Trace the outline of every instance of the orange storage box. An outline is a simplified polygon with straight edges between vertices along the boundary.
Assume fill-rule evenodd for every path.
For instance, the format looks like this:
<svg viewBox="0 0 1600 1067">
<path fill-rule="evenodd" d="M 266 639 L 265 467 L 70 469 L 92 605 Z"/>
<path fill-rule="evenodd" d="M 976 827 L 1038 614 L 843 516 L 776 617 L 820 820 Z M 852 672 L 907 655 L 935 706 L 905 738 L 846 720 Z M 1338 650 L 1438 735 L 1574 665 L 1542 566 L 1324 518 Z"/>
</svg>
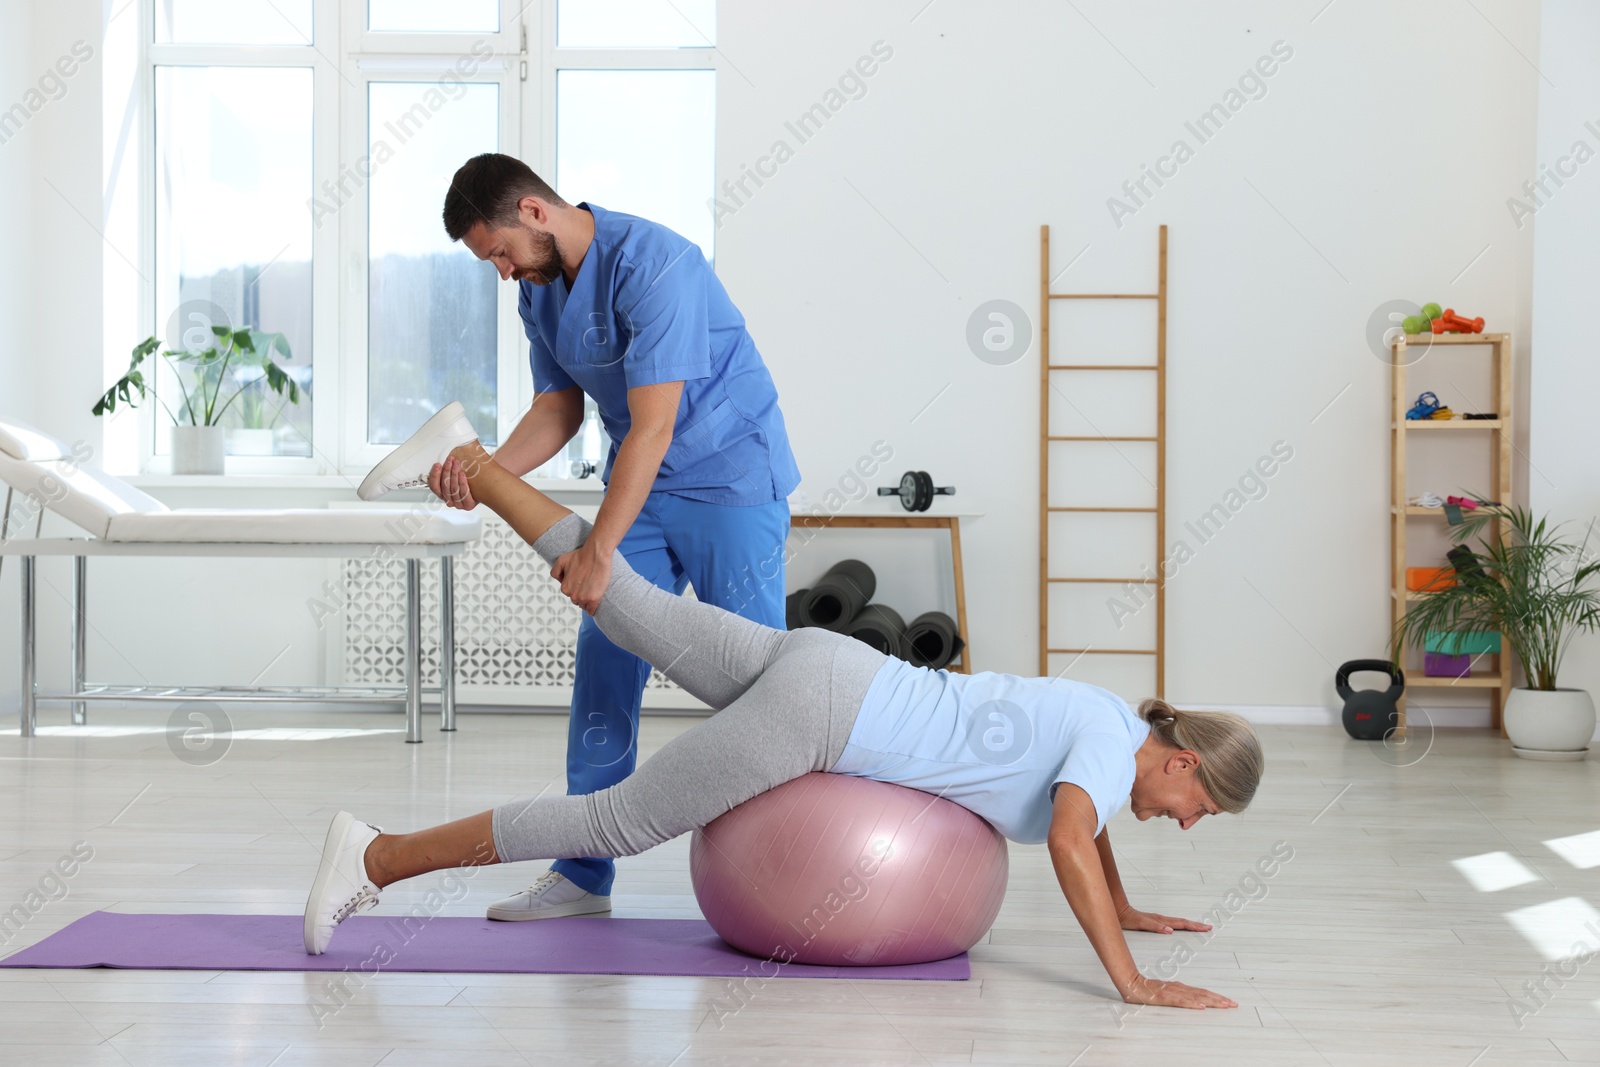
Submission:
<svg viewBox="0 0 1600 1067">
<path fill-rule="evenodd" d="M 1406 572 L 1406 587 L 1408 591 L 1419 592 L 1436 591 L 1452 587 L 1456 584 L 1454 568 L 1448 567 L 1439 568 L 1431 567 L 1407 567 Z"/>
</svg>

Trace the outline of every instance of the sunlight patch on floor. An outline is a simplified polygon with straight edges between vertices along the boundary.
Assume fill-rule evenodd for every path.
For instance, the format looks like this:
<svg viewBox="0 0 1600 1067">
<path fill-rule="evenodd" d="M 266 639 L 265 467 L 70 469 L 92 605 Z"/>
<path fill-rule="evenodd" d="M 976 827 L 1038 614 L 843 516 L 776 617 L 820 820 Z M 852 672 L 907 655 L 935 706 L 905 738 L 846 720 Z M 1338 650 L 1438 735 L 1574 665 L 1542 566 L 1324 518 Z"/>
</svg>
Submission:
<svg viewBox="0 0 1600 1067">
<path fill-rule="evenodd" d="M 1540 877 L 1519 860 L 1504 851 L 1498 851 L 1451 861 L 1453 866 L 1480 892 L 1492 892 L 1538 881 Z"/>
<path fill-rule="evenodd" d="M 1581 897 L 1568 897 L 1507 912 L 1506 917 L 1512 924 L 1547 960 L 1557 961 L 1600 950 L 1600 912 Z"/>
<path fill-rule="evenodd" d="M 1580 834 L 1547 840 L 1542 843 L 1575 867 L 1582 869 L 1588 869 L 1600 866 L 1600 830 Z"/>
</svg>

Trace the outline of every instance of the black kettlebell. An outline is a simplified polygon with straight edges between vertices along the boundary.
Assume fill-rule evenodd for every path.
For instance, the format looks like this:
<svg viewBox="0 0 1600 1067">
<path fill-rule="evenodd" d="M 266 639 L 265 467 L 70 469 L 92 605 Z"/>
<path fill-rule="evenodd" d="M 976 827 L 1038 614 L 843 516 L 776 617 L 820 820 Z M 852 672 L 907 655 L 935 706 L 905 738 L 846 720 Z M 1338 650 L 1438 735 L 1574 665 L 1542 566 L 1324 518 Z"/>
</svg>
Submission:
<svg viewBox="0 0 1600 1067">
<path fill-rule="evenodd" d="M 1404 673 L 1397 665 L 1387 660 L 1363 659 L 1346 662 L 1337 669 L 1335 680 L 1336 691 L 1344 702 L 1342 717 L 1343 726 L 1351 737 L 1360 740 L 1381 740 L 1398 725 L 1398 701 L 1405 688 Z M 1364 671 L 1380 672 L 1389 676 L 1392 682 L 1387 690 L 1353 690 L 1349 684 L 1349 675 Z"/>
</svg>

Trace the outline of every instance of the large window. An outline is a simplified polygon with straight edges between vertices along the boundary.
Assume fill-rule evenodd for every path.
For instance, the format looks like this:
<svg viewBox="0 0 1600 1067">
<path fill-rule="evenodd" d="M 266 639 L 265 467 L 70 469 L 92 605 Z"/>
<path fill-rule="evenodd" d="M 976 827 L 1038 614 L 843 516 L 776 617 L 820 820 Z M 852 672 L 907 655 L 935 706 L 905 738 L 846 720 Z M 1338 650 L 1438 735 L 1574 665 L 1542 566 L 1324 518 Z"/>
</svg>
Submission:
<svg viewBox="0 0 1600 1067">
<path fill-rule="evenodd" d="M 228 453 L 280 470 L 316 468 L 326 450 L 316 428 L 321 384 L 315 369 L 324 362 L 313 324 L 325 305 L 314 283 L 315 224 L 307 205 L 313 199 L 317 174 L 318 80 L 332 71 L 317 49 L 313 0 L 148 0 L 148 90 L 153 94 L 150 151 L 153 232 L 147 245 L 150 315 L 147 329 L 170 351 L 192 356 L 210 348 L 227 357 L 211 363 L 159 361 L 153 378 L 156 402 L 146 405 L 143 439 L 146 466 L 160 468 L 168 449 L 168 427 L 175 423 L 216 422 L 225 427 Z M 260 363 L 235 358 L 214 331 L 245 329 L 277 338 L 261 348 L 293 379 L 299 398 L 269 389 Z M 113 337 L 112 347 L 131 347 L 138 337 Z"/>
<path fill-rule="evenodd" d="M 522 158 L 568 198 L 646 217 L 679 231 L 713 257 L 715 71 L 715 0 L 205 0 L 134 0 L 145 17 L 144 48 L 151 113 L 146 251 L 149 325 L 172 348 L 202 346 L 215 325 L 282 335 L 276 358 L 300 388 L 298 403 L 262 387 L 255 367 L 230 368 L 223 395 L 243 389 L 226 416 L 231 473 L 358 475 L 445 403 L 459 399 L 485 441 L 499 442 L 529 408 L 533 394 L 515 287 L 444 234 L 439 214 L 451 175 L 470 155 L 499 150 Z M 165 373 L 156 382 L 160 403 L 144 406 L 143 461 L 148 470 L 164 469 L 168 425 L 184 415 L 185 381 Z M 563 479 L 603 460 L 607 444 L 591 406 L 582 433 L 536 475 Z"/>
<path fill-rule="evenodd" d="M 165 65 L 156 69 L 157 250 L 156 297 L 161 337 L 169 349 L 195 353 L 218 345 L 213 327 L 246 328 L 283 335 L 280 362 L 300 386 L 301 399 L 295 403 L 263 386 L 261 367 L 236 363 L 201 372 L 196 362 L 177 372 L 165 362 L 156 384 L 160 411 L 178 422 L 206 422 L 205 407 L 219 413 L 234 454 L 305 456 L 312 455 L 311 226 L 304 205 L 312 190 L 312 73 L 309 69 Z M 155 450 L 164 450 L 165 434 L 156 435 Z"/>
<path fill-rule="evenodd" d="M 715 0 L 559 0 L 557 17 L 557 46 L 563 48 L 710 48 L 715 46 Z"/>
<path fill-rule="evenodd" d="M 441 33 L 497 33 L 500 28 L 499 0 L 451 0 L 447 4 L 436 0 L 368 0 L 368 30 L 378 32 Z"/>
<path fill-rule="evenodd" d="M 708 259 L 712 258 L 713 217 L 705 207 L 714 195 L 714 134 L 715 72 L 698 70 L 580 70 L 560 70 L 557 83 L 557 189 L 565 198 L 591 200 L 599 205 L 658 221 L 699 244 Z"/>
<path fill-rule="evenodd" d="M 498 437 L 496 295 L 498 277 L 461 245 L 450 242 L 440 222 L 440 205 L 453 173 L 470 156 L 498 150 L 499 86 L 493 84 L 453 85 L 448 95 L 429 82 L 375 82 L 369 86 L 369 155 L 387 160 L 372 170 L 368 216 L 369 315 L 367 442 L 393 445 L 405 439 L 427 417 L 453 399 L 462 402 L 479 434 L 491 445 Z"/>
<path fill-rule="evenodd" d="M 310 44 L 313 38 L 313 0 L 228 0 L 224 3 L 216 0 L 155 0 L 155 41 L 162 44 L 234 45 L 264 46 L 279 45 L 302 46 Z"/>
</svg>

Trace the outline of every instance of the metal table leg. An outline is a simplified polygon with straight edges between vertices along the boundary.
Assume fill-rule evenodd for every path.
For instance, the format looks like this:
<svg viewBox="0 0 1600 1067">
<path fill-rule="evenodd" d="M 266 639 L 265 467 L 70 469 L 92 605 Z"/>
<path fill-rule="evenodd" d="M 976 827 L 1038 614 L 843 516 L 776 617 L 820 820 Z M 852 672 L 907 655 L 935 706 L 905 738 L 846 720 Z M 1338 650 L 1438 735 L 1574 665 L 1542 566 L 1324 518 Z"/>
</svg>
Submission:
<svg viewBox="0 0 1600 1067">
<path fill-rule="evenodd" d="M 37 693 L 36 682 L 36 557 L 24 555 L 21 559 L 21 675 L 20 736 L 25 737 L 35 736 Z"/>
<path fill-rule="evenodd" d="M 86 585 L 87 559 L 83 555 L 74 558 L 74 578 L 73 582 L 74 612 L 71 652 L 71 691 L 75 694 L 83 692 L 86 684 Z M 71 721 L 74 726 L 87 725 L 87 702 L 74 700 L 71 705 Z"/>
<path fill-rule="evenodd" d="M 456 728 L 455 653 L 453 578 L 453 557 L 443 556 L 440 560 L 441 585 L 440 590 L 440 715 L 442 732 L 454 732 Z"/>
<path fill-rule="evenodd" d="M 414 558 L 406 560 L 406 600 L 405 677 L 406 743 L 421 743 L 421 699 L 420 686 L 421 670 L 419 561 Z"/>
</svg>

